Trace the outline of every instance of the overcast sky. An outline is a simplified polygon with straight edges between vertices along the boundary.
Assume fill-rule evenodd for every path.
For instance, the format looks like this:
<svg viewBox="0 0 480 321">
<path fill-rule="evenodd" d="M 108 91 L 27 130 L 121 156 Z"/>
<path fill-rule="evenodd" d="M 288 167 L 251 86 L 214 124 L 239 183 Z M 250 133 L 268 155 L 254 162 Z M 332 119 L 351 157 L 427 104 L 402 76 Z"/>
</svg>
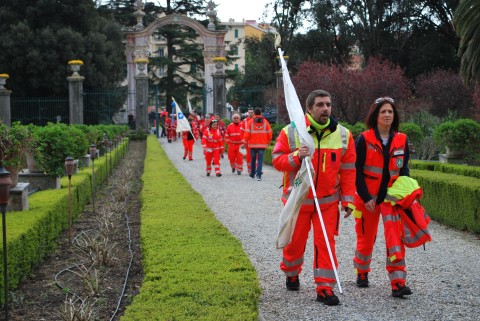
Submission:
<svg viewBox="0 0 480 321">
<path fill-rule="evenodd" d="M 259 22 L 263 20 L 261 18 L 264 11 L 265 4 L 273 2 L 273 0 L 213 0 L 215 4 L 217 4 L 216 10 L 217 12 L 217 16 L 222 22 L 226 22 L 231 18 L 235 19 L 235 21 L 240 22 L 244 19 L 247 20 L 256 20 Z"/>
</svg>

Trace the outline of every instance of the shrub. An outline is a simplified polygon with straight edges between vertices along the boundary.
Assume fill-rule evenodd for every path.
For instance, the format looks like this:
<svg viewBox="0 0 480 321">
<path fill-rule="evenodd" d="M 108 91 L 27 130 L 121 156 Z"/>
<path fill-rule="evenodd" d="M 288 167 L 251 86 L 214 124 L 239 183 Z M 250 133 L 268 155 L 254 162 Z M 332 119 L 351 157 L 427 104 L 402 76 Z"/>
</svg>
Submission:
<svg viewBox="0 0 480 321">
<path fill-rule="evenodd" d="M 53 176 L 62 176 L 64 172 L 65 157 L 70 156 L 76 159 L 84 155 L 89 146 L 89 144 L 84 133 L 78 128 L 59 123 L 57 124 L 50 123 L 46 126 L 42 127 L 37 126 L 32 127 L 35 138 L 36 136 L 39 151 L 42 156 L 38 161 L 40 168 Z"/>
<path fill-rule="evenodd" d="M 18 122 L 14 122 L 11 127 L 1 124 L 0 125 L 0 166 L 14 167 L 19 171 L 25 164 L 25 153 L 33 150 L 34 138 L 31 132 L 27 126 L 23 126 Z"/>
<path fill-rule="evenodd" d="M 451 156 L 464 157 L 467 162 L 474 162 L 480 160 L 480 154 L 478 150 L 478 147 L 480 143 L 480 124 L 470 119 L 461 119 L 454 121 L 449 121 L 445 122 L 435 129 L 434 134 L 435 142 L 440 146 L 447 148 L 451 154 Z"/>
<path fill-rule="evenodd" d="M 407 135 L 408 138 L 410 142 L 411 142 L 417 146 L 421 145 L 422 142 L 424 138 L 424 135 L 422 129 L 419 125 L 412 123 L 401 123 L 400 126 L 399 130 Z"/>
</svg>

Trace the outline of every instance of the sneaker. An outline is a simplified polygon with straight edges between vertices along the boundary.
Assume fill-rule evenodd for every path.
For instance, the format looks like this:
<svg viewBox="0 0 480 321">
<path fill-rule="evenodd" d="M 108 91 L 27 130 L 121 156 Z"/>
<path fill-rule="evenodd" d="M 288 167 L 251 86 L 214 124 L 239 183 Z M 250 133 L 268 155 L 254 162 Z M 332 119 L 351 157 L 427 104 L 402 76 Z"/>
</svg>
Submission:
<svg viewBox="0 0 480 321">
<path fill-rule="evenodd" d="M 235 173 L 235 168 L 232 168 L 232 173 Z"/>
<path fill-rule="evenodd" d="M 217 173 L 216 175 L 217 177 L 221 177 L 223 175 L 221 173 Z"/>
<path fill-rule="evenodd" d="M 210 173 L 207 173 L 206 176 L 210 176 Z"/>
<path fill-rule="evenodd" d="M 255 175 L 253 174 L 249 174 L 249 175 L 252 180 L 255 179 Z"/>
<path fill-rule="evenodd" d="M 396 284 L 392 286 L 392 296 L 394 297 L 398 297 L 403 298 L 404 295 L 411 295 L 412 293 L 411 289 L 407 286 L 406 286 L 404 282 L 397 282 Z"/>
<path fill-rule="evenodd" d="M 326 305 L 330 306 L 334 306 L 339 304 L 339 299 L 334 293 L 331 289 L 327 290 L 323 289 L 324 290 L 320 290 L 320 293 L 317 293 L 317 296 L 316 301 L 324 303 Z"/>
<path fill-rule="evenodd" d="M 193 158 L 192 158 L 190 159 L 189 160 L 189 161 L 193 161 Z"/>
<path fill-rule="evenodd" d="M 300 284 L 299 281 L 299 276 L 289 277 L 287 275 L 286 280 L 286 286 L 287 290 L 292 291 L 298 291 L 299 289 Z"/>
<path fill-rule="evenodd" d="M 368 272 L 364 272 L 366 273 L 358 273 L 357 275 L 357 279 L 356 284 L 357 282 L 357 287 L 358 287 L 362 288 L 369 287 Z"/>
<path fill-rule="evenodd" d="M 183 159 L 184 161 L 186 158 L 186 156 L 184 156 Z"/>
<path fill-rule="evenodd" d="M 257 176 L 257 181 L 262 181 L 262 180 L 261 176 Z"/>
<path fill-rule="evenodd" d="M 241 171 L 237 171 L 237 174 L 240 175 L 241 175 Z"/>
</svg>

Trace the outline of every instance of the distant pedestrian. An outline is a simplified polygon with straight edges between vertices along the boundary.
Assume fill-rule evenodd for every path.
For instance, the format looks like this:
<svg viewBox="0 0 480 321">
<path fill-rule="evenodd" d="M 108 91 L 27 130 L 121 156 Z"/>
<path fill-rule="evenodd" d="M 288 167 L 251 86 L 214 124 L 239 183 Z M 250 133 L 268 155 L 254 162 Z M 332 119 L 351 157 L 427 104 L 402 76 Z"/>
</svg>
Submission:
<svg viewBox="0 0 480 321">
<path fill-rule="evenodd" d="M 204 131 L 202 139 L 202 144 L 205 157 L 206 165 L 206 175 L 210 176 L 211 171 L 212 167 L 212 161 L 213 159 L 214 170 L 217 177 L 222 176 L 220 168 L 220 156 L 224 151 L 224 142 L 223 137 L 218 129 L 218 124 L 217 120 L 213 119 L 209 122 L 209 127 Z"/>
<path fill-rule="evenodd" d="M 199 135 L 198 131 L 198 127 L 196 123 L 193 118 L 194 117 L 189 117 L 188 120 L 189 123 L 191 128 L 191 131 L 186 131 L 182 132 L 182 140 L 184 148 L 184 152 L 183 159 L 185 160 L 188 155 L 189 161 L 193 161 L 193 147 L 196 140 L 198 139 Z"/>
<path fill-rule="evenodd" d="M 245 132 L 245 128 L 247 127 L 248 122 L 252 119 L 254 115 L 254 111 L 253 108 L 249 108 L 247 112 L 247 117 L 241 122 L 242 136 L 243 137 Z M 251 171 L 251 157 L 250 148 L 247 142 L 244 141 L 244 145 L 243 145 L 246 151 L 245 156 L 247 165 L 248 173 L 252 172 Z"/>
<path fill-rule="evenodd" d="M 238 175 L 241 175 L 243 168 L 243 155 L 240 151 L 241 148 L 244 148 L 243 143 L 243 139 L 240 120 L 240 115 L 236 113 L 232 115 L 232 122 L 227 127 L 225 134 L 225 139 L 228 146 L 228 157 L 233 174 L 236 170 Z"/>
<path fill-rule="evenodd" d="M 244 142 L 250 147 L 251 159 L 250 168 L 251 166 L 250 177 L 253 179 L 257 178 L 258 182 L 262 180 L 262 168 L 264 153 L 265 150 L 269 145 L 272 139 L 272 129 L 267 119 L 261 115 L 261 108 L 256 108 L 254 112 L 254 117 L 250 120 L 249 120 L 245 129 L 244 138 Z"/>
</svg>

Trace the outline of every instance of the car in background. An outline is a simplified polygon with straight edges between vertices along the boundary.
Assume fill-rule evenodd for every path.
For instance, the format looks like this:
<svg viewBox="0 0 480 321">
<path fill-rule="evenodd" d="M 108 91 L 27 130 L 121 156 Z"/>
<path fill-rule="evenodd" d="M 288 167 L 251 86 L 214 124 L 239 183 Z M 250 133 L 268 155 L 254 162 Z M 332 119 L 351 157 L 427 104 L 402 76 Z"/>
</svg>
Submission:
<svg viewBox="0 0 480 321">
<path fill-rule="evenodd" d="M 270 124 L 275 124 L 277 120 L 277 109 L 275 108 L 266 108 L 264 113 L 263 111 L 262 115 L 269 121 Z"/>
</svg>

